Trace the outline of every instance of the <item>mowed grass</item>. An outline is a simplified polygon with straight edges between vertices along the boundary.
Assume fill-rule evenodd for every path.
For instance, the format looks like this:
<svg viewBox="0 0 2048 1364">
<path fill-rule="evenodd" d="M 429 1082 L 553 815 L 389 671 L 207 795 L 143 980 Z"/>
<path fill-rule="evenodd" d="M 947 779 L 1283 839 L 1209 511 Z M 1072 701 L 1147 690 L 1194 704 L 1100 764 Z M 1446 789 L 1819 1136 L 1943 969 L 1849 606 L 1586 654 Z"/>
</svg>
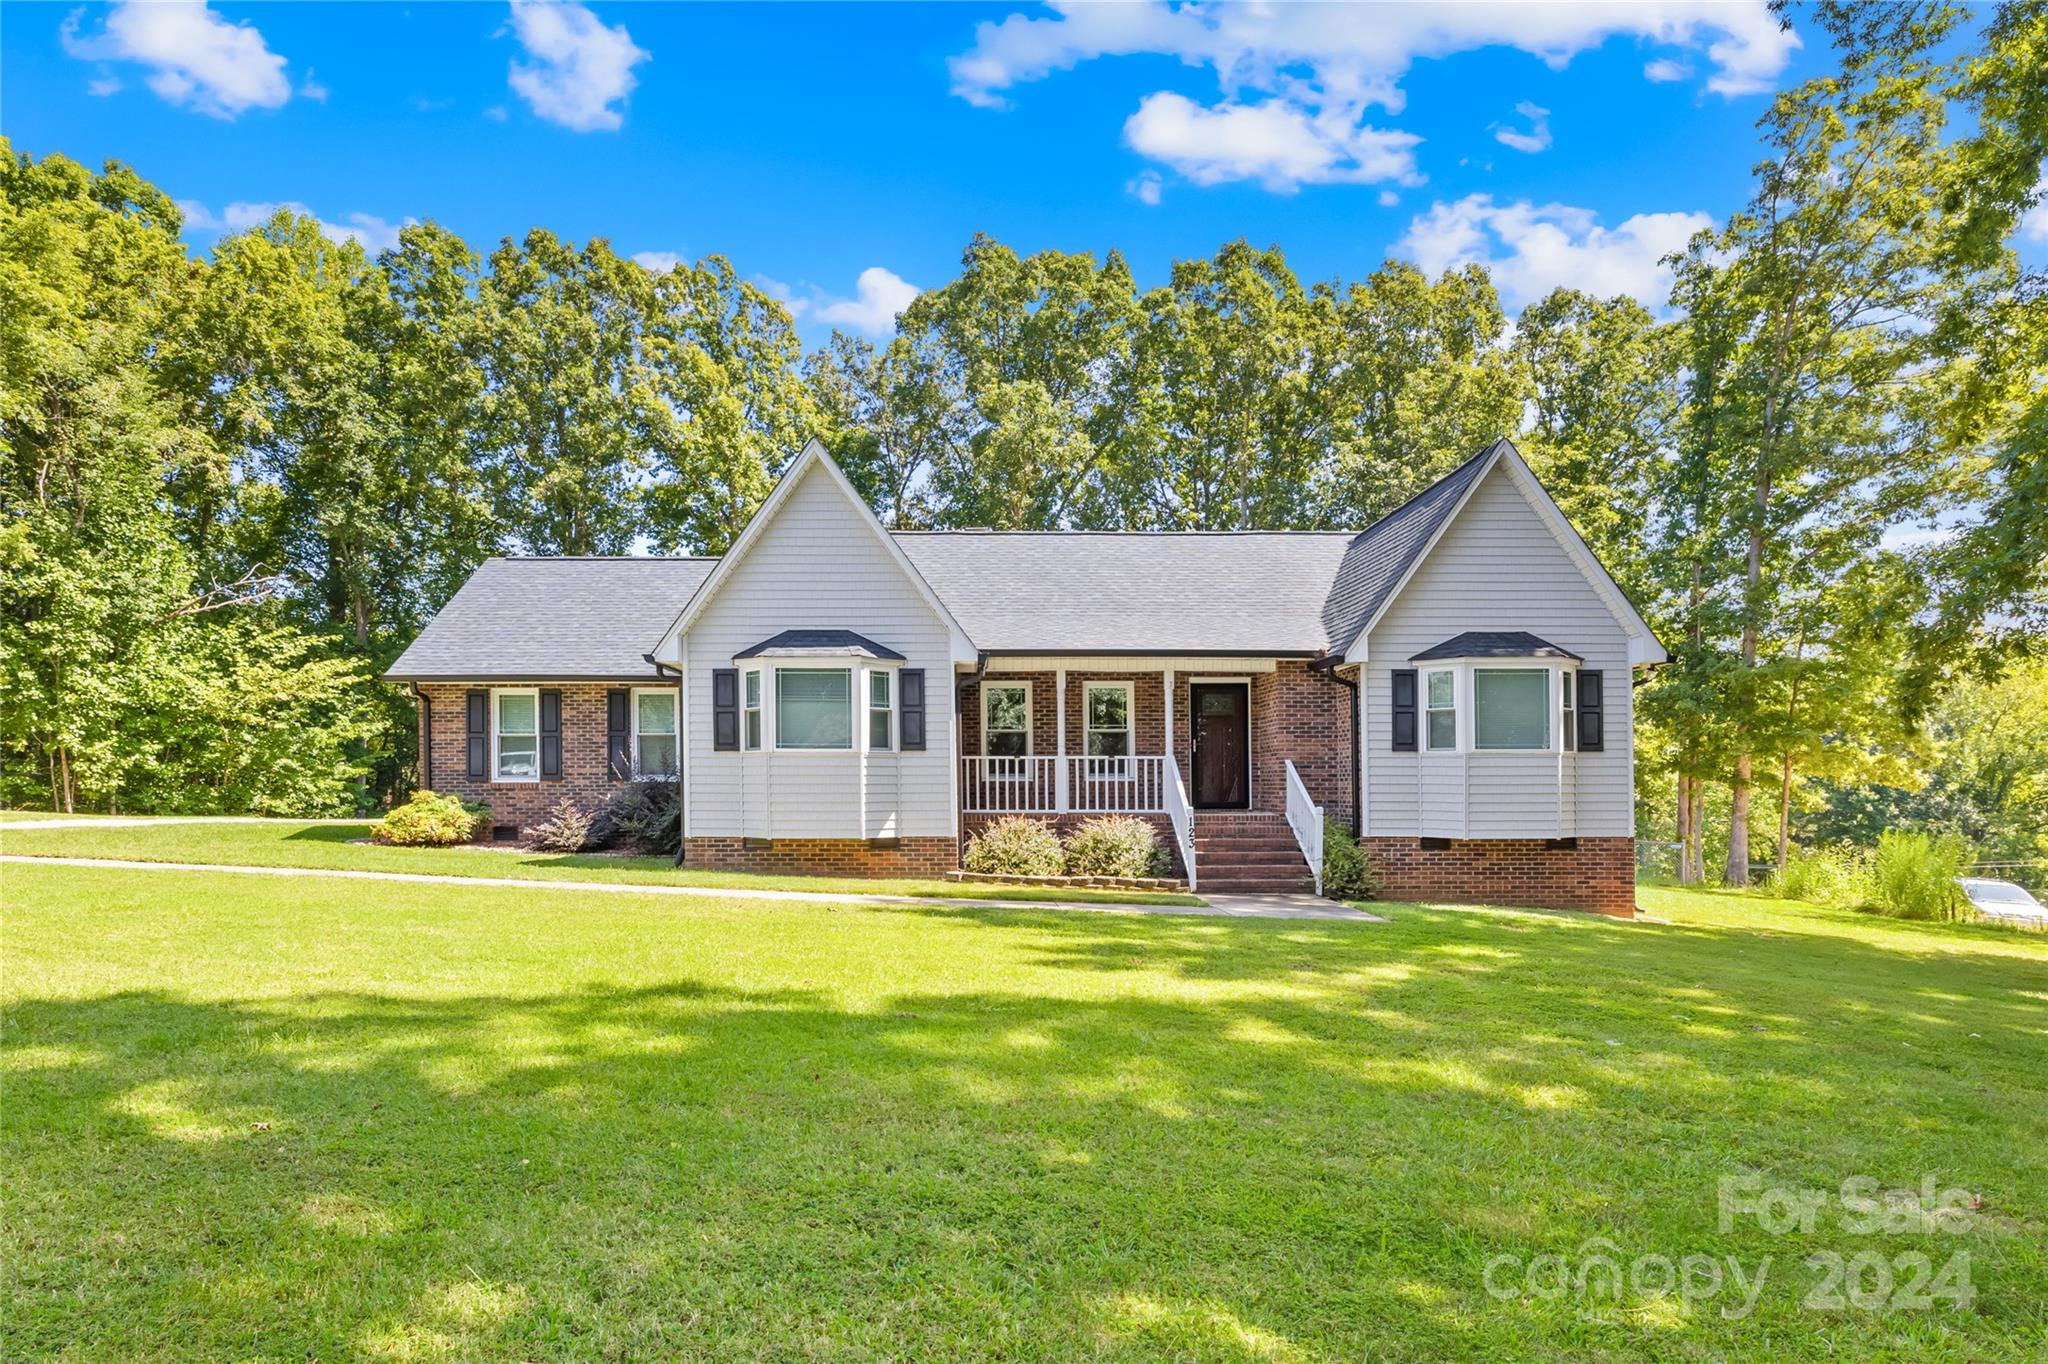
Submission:
<svg viewBox="0 0 2048 1364">
<path fill-rule="evenodd" d="M 1743 898 L 1645 891 L 1656 925 L 1561 914 L 1387 907 L 1390 925 L 1003 910 L 948 911 L 530 894 L 481 886 L 376 885 L 6 865 L 0 1178 L 5 1196 L 0 1355 L 70 1359 L 420 1359 L 2039 1360 L 2048 1346 L 2048 942 L 1993 930 L 1910 926 Z M 1812 1233 L 1716 1229 L 1716 1181 L 1744 1173 L 1800 1190 L 1865 1176 L 1902 1188 L 1931 1175 L 1982 1200 L 1963 1232 L 1852 1236 L 1831 1208 Z M 1733 1255 L 1766 1286 L 1749 1316 L 1632 1287 L 1616 1303 L 1490 1298 L 1483 1278 L 1493 1256 L 1576 1255 L 1596 1237 L 1617 1257 Z M 1809 1311 L 1810 1252 L 1970 1254 L 1970 1309 Z"/>
<path fill-rule="evenodd" d="M 675 867 L 669 858 L 583 854 L 552 854 L 478 847 L 404 848 L 365 844 L 373 824 L 277 820 L 55 828 L 24 827 L 0 830 L 0 851 L 9 854 L 107 858 L 230 865 L 283 866 L 458 876 L 704 886 L 713 888 L 790 890 L 958 898 L 1109 903 L 1201 904 L 1200 898 L 1185 894 L 948 881 L 941 879 L 855 879 L 713 871 Z M 17 817 L 8 811 L 0 823 Z"/>
</svg>

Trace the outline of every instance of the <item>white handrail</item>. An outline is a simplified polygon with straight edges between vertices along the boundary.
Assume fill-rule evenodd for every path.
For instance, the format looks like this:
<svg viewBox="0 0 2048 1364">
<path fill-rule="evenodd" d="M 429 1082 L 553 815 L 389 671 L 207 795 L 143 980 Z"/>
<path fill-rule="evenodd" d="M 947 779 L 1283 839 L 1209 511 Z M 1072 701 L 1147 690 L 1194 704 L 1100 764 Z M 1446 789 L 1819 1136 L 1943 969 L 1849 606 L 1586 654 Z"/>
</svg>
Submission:
<svg viewBox="0 0 2048 1364">
<path fill-rule="evenodd" d="M 1284 764 L 1286 779 L 1286 817 L 1311 871 L 1316 894 L 1322 895 L 1323 831 L 1323 812 L 1312 800 L 1293 762 L 1287 759 Z"/>
<path fill-rule="evenodd" d="M 1186 872 L 1188 887 L 1191 892 L 1197 890 L 1197 872 L 1194 846 L 1192 836 L 1192 812 L 1177 764 L 1170 764 L 1167 768 L 1169 779 L 1165 787 L 1166 808 Z"/>
<path fill-rule="evenodd" d="M 960 795 L 962 810 L 967 813 L 1006 813 L 1051 814 L 1057 812 L 1056 776 L 1058 759 L 1051 755 L 1011 756 L 963 756 Z"/>
</svg>

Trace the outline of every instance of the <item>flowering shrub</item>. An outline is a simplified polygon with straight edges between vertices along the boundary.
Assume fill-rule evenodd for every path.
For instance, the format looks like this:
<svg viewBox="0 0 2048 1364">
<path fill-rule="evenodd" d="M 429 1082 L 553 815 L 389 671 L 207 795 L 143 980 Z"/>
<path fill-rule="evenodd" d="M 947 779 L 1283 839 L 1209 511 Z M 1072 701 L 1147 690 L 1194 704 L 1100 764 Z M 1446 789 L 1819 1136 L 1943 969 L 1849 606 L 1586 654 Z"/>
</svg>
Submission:
<svg viewBox="0 0 2048 1364">
<path fill-rule="evenodd" d="M 972 873 L 1047 876 L 1061 875 L 1065 866 L 1064 852 L 1054 829 L 1044 822 L 1020 816 L 1006 816 L 992 823 L 969 841 L 962 859 L 963 868 Z"/>
<path fill-rule="evenodd" d="M 1112 815 L 1088 819 L 1066 840 L 1065 864 L 1068 875 L 1137 878 L 1166 876 L 1171 862 L 1154 826 L 1146 820 L 1126 815 Z"/>
<path fill-rule="evenodd" d="M 489 805 L 467 803 L 455 796 L 422 790 L 415 793 L 410 801 L 389 811 L 371 831 L 372 842 L 398 846 L 450 846 L 468 842 L 490 817 Z"/>
</svg>

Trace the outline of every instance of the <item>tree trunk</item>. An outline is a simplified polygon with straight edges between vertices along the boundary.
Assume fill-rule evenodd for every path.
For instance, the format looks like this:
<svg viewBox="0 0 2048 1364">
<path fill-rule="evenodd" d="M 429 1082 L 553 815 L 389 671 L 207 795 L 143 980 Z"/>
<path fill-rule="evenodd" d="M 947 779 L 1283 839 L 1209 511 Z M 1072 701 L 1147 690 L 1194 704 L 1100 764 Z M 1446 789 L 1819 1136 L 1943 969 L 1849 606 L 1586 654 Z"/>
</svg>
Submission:
<svg viewBox="0 0 2048 1364">
<path fill-rule="evenodd" d="M 1751 757 L 1745 753 L 1737 758 L 1731 784 L 1730 828 L 1724 884 L 1733 887 L 1745 887 L 1750 884 L 1749 867 L 1750 855 L 1748 829 L 1751 806 Z"/>
<path fill-rule="evenodd" d="M 1697 879 L 1694 869 L 1693 827 L 1691 811 L 1693 796 L 1693 779 L 1681 773 L 1677 779 L 1677 814 L 1678 846 L 1676 871 L 1679 882 L 1684 885 L 1694 885 Z"/>
<path fill-rule="evenodd" d="M 57 752 L 62 811 L 67 814 L 74 813 L 74 803 L 75 795 L 72 772 L 67 748 L 60 747 Z"/>
<path fill-rule="evenodd" d="M 1785 869 L 1789 858 L 1790 833 L 1789 805 L 1793 782 L 1794 762 L 1793 755 L 1789 751 L 1783 756 L 1782 763 L 1776 862 L 1776 868 L 1781 874 Z"/>
</svg>

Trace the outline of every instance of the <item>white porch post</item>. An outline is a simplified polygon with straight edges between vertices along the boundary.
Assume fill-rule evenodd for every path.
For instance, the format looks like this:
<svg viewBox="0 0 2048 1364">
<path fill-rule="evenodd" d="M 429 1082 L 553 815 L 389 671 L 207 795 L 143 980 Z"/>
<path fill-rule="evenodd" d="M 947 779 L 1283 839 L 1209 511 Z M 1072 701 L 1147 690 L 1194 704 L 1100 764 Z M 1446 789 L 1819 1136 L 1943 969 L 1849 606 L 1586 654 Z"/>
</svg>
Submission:
<svg viewBox="0 0 2048 1364">
<path fill-rule="evenodd" d="M 1168 668 L 1163 671 L 1164 723 L 1164 753 L 1168 770 L 1166 780 L 1170 783 L 1176 770 L 1174 756 L 1174 669 Z"/>
<path fill-rule="evenodd" d="M 1056 669 L 1056 749 L 1055 778 L 1055 808 L 1058 813 L 1066 813 L 1069 808 L 1068 767 L 1066 752 L 1066 669 Z"/>
</svg>

